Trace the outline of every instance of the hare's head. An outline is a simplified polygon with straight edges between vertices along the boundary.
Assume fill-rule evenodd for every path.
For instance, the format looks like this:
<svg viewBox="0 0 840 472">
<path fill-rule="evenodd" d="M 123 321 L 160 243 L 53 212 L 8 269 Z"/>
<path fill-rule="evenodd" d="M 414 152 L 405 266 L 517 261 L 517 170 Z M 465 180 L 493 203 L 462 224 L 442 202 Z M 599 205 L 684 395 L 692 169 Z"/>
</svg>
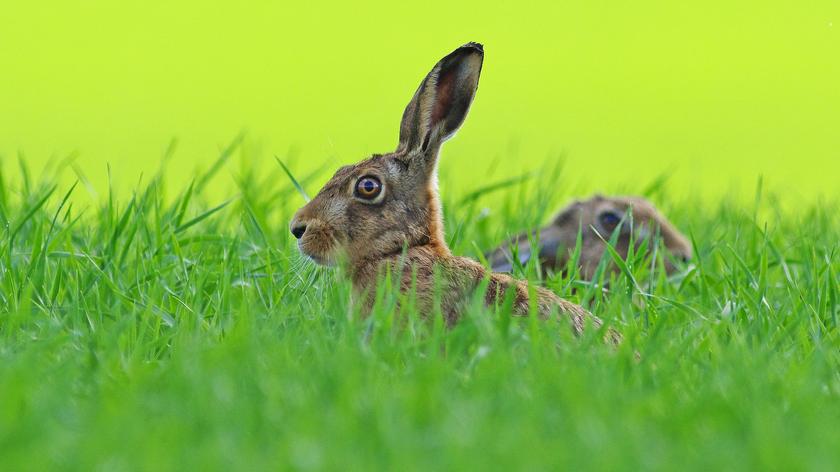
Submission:
<svg viewBox="0 0 840 472">
<path fill-rule="evenodd" d="M 297 212 L 290 224 L 291 231 L 298 240 L 299 249 L 318 263 L 331 265 L 339 253 L 345 253 L 351 261 L 375 260 L 401 252 L 404 247 L 428 245 L 441 255 L 449 255 L 444 241 L 436 174 L 438 154 L 442 143 L 454 135 L 465 119 L 477 88 L 483 60 L 483 47 L 476 43 L 467 43 L 440 60 L 422 82 L 403 113 L 398 148 L 392 153 L 373 156 L 358 163 L 340 168 L 313 199 Z"/>
<path fill-rule="evenodd" d="M 589 277 L 593 274 L 605 251 L 606 245 L 603 239 L 609 240 L 617 229 L 618 232 L 615 248 L 622 257 L 626 257 L 632 240 L 637 248 L 646 240 L 651 244 L 653 238 L 658 237 L 670 254 L 665 259 L 666 269 L 670 272 L 674 267 L 670 259 L 689 260 L 693 254 L 689 241 L 646 199 L 632 196 L 610 197 L 597 195 L 587 200 L 574 202 L 558 214 L 551 225 L 559 230 L 556 235 L 561 236 L 568 248 L 574 248 L 578 230 L 582 231 L 581 264 L 585 276 Z"/>
<path fill-rule="evenodd" d="M 649 201 L 640 197 L 608 197 L 597 195 L 586 200 L 576 201 L 566 207 L 557 214 L 551 224 L 540 231 L 538 251 L 532 249 L 529 234 L 520 235 L 514 242 L 518 247 L 517 256 L 520 262 L 524 264 L 537 252 L 543 265 L 556 270 L 563 269 L 567 262 L 570 251 L 575 248 L 578 234 L 582 235 L 579 264 L 583 278 L 592 278 L 606 250 L 605 240 L 609 241 L 616 231 L 615 249 L 623 257 L 627 256 L 631 243 L 638 249 L 644 241 L 648 241 L 648 248 L 653 243 L 652 239 L 658 236 L 669 253 L 664 259 L 666 271 L 671 272 L 675 268 L 672 259 L 687 261 L 693 255 L 690 243 Z M 488 256 L 495 271 L 512 271 L 511 252 L 508 242 Z"/>
</svg>

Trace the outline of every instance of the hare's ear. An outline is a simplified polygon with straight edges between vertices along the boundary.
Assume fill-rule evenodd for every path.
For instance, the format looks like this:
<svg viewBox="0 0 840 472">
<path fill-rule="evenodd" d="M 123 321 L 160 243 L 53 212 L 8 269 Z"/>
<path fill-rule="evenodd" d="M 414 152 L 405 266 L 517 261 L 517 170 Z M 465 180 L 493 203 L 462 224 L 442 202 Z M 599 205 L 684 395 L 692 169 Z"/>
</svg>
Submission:
<svg viewBox="0 0 840 472">
<path fill-rule="evenodd" d="M 400 130 L 399 152 L 408 153 L 419 150 L 426 156 L 435 156 L 438 147 L 453 135 L 463 123 L 476 92 L 484 56 L 483 47 L 477 43 L 469 43 L 460 47 L 439 61 L 429 73 L 418 88 L 403 114 Z"/>
<path fill-rule="evenodd" d="M 518 263 L 524 266 L 534 257 L 538 256 L 543 263 L 548 263 L 550 267 L 555 268 L 560 265 L 555 262 L 558 257 L 563 258 L 562 254 L 557 253 L 562 249 L 569 249 L 567 236 L 562 229 L 552 226 L 548 226 L 539 231 L 538 247 L 534 248 L 532 242 L 536 235 L 534 231 L 523 233 L 501 246 L 488 257 L 494 272 L 511 272 L 515 265 L 513 261 L 514 255 L 510 248 L 515 246 Z"/>
<path fill-rule="evenodd" d="M 577 200 L 564 207 L 558 214 L 557 212 L 552 221 L 552 226 L 561 227 L 572 224 L 576 229 L 580 224 L 580 215 L 582 207 L 588 203 Z"/>
</svg>

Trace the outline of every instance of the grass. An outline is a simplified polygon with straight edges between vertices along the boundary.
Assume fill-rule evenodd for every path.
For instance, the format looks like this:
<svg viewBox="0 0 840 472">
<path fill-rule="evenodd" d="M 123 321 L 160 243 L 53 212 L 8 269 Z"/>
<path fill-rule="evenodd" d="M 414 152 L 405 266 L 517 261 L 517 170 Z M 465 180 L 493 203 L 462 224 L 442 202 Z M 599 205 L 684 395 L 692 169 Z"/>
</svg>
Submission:
<svg viewBox="0 0 840 472">
<path fill-rule="evenodd" d="M 58 188 L 56 175 L 0 177 L 0 307 L 0 456 L 5 470 L 342 469 L 685 469 L 836 470 L 840 465 L 840 359 L 838 280 L 840 225 L 837 202 L 817 202 L 794 213 L 779 209 L 780 196 L 758 193 L 753 206 L 729 200 L 668 202 L 655 183 L 647 189 L 680 227 L 690 231 L 698 252 L 692 269 L 669 281 L 640 257 L 627 260 L 605 294 L 569 276 L 551 275 L 545 283 L 561 294 L 582 303 L 623 332 L 627 341 L 617 351 L 603 344 L 594 333 L 575 340 L 564 323 L 512 320 L 503 311 L 473 307 L 458 326 L 447 332 L 438 320 L 424 321 L 409 309 L 405 323 L 393 323 L 397 294 L 384 285 L 373 317 L 362 320 L 349 302 L 349 285 L 339 272 L 318 268 L 300 258 L 285 224 L 303 200 L 295 187 L 312 187 L 313 174 L 292 183 L 285 168 L 263 176 L 243 171 L 232 195 L 212 194 L 205 186 L 221 163 L 176 195 L 168 195 L 165 170 L 139 186 L 128 199 L 109 192 L 101 204 L 81 208 L 72 194 L 84 186 Z M 555 170 L 480 189 L 445 188 L 447 234 L 455 253 L 476 256 L 509 233 L 544 220 L 569 196 L 552 192 Z M 504 198 L 491 212 L 483 208 L 489 191 Z M 527 265 L 519 275 L 534 278 L 540 269 Z"/>
</svg>

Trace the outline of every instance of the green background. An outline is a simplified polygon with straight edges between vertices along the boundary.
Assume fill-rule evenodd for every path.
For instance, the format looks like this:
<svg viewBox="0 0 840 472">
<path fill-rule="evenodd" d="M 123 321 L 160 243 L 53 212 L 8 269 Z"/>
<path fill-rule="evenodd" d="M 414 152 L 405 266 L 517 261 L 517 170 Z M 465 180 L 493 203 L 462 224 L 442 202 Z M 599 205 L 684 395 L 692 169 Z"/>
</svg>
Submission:
<svg viewBox="0 0 840 472">
<path fill-rule="evenodd" d="M 296 173 L 334 160 L 336 165 L 395 148 L 399 116 L 421 78 L 441 56 L 470 39 L 486 44 L 486 62 L 476 103 L 461 133 L 445 148 L 442 180 L 462 182 L 443 191 L 465 192 L 483 183 L 539 168 L 546 159 L 566 156 L 565 193 L 639 191 L 659 174 L 667 173 L 670 195 L 750 193 L 759 175 L 793 204 L 822 195 L 835 196 L 840 154 L 840 2 L 712 1 L 698 2 L 379 2 L 374 4 L 252 1 L 226 2 L 4 2 L 0 10 L 0 150 L 7 170 L 21 152 L 33 168 L 71 156 L 100 191 L 107 183 L 107 162 L 115 185 L 121 192 L 133 188 L 142 171 L 147 176 L 158 168 L 160 157 L 173 137 L 179 142 L 168 180 L 180 189 L 196 169 L 206 169 L 222 147 L 243 129 L 248 135 L 248 166 L 274 165 L 273 154 L 290 161 Z"/>
</svg>

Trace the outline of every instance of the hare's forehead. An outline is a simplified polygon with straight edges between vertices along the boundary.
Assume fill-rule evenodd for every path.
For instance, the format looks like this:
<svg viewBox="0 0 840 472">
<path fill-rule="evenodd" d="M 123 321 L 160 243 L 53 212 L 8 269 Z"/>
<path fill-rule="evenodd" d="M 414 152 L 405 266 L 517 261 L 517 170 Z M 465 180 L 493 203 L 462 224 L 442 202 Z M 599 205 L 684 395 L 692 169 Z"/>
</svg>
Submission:
<svg viewBox="0 0 840 472">
<path fill-rule="evenodd" d="M 617 197 L 615 198 L 605 198 L 599 201 L 596 201 L 594 206 L 595 214 L 599 214 L 606 211 L 623 214 L 630 211 L 635 219 L 647 219 L 652 217 L 655 212 L 651 211 L 651 205 L 645 200 L 637 198 L 627 198 Z"/>
<path fill-rule="evenodd" d="M 348 181 L 372 174 L 381 177 L 390 177 L 400 173 L 400 165 L 395 159 L 380 155 L 376 155 L 356 164 L 342 166 L 338 169 L 330 180 L 330 184 L 338 185 L 340 186 L 344 184 Z"/>
<path fill-rule="evenodd" d="M 588 201 L 586 207 L 590 215 L 594 217 L 606 212 L 623 213 L 632 206 L 627 202 L 619 199 L 600 198 Z"/>
</svg>

